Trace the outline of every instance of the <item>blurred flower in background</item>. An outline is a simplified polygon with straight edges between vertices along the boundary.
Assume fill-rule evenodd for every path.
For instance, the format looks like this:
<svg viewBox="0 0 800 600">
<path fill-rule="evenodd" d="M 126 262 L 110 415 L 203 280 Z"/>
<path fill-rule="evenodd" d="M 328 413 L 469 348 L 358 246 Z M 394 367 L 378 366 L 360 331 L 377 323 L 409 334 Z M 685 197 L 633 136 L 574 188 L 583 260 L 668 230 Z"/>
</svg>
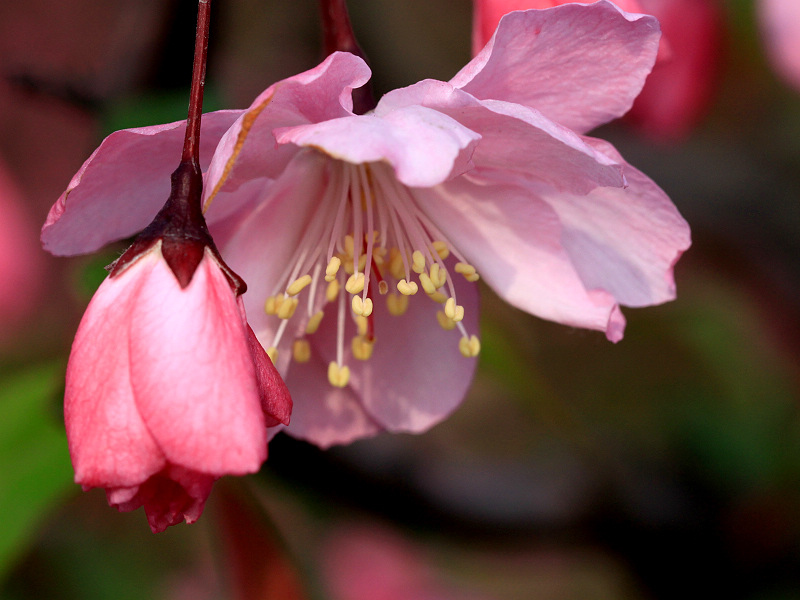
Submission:
<svg viewBox="0 0 800 600">
<path fill-rule="evenodd" d="M 758 14 L 766 48 L 775 70 L 783 79 L 797 90 L 800 90 L 800 3 L 792 0 L 758 0 Z"/>
</svg>

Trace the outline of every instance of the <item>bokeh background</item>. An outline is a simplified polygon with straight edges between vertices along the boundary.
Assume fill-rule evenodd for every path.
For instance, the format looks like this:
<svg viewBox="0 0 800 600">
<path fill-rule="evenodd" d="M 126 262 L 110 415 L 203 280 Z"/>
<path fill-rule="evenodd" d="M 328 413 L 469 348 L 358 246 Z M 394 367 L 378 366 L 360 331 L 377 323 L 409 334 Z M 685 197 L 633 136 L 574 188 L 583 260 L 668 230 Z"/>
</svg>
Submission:
<svg viewBox="0 0 800 600">
<path fill-rule="evenodd" d="M 83 493 L 73 484 L 60 407 L 66 359 L 82 310 L 122 245 L 92 256 L 57 260 L 38 250 L 38 229 L 51 205 L 103 136 L 116 129 L 185 118 L 196 6 L 192 0 L 30 0 L 0 3 L 0 599 L 101 599 L 506 600 L 707 598 L 785 600 L 800 598 L 800 96 L 770 68 L 752 0 L 719 0 L 716 21 L 692 36 L 712 44 L 694 85 L 709 87 L 708 100 L 675 136 L 628 119 L 597 131 L 666 190 L 692 226 L 694 245 L 677 266 L 678 300 L 664 306 L 628 311 L 626 339 L 613 346 L 602 335 L 547 323 L 512 309 L 483 288 L 482 355 L 472 390 L 454 416 L 422 436 L 386 435 L 325 452 L 279 434 L 260 475 L 217 483 L 201 521 L 152 535 L 141 512 L 121 514 L 107 507 L 102 490 Z M 213 4 L 207 108 L 245 108 L 269 83 L 314 66 L 321 57 L 315 0 L 238 0 Z M 448 80 L 470 57 L 470 2 L 466 0 L 350 0 L 356 32 L 371 61 L 378 93 L 428 77 Z"/>
</svg>

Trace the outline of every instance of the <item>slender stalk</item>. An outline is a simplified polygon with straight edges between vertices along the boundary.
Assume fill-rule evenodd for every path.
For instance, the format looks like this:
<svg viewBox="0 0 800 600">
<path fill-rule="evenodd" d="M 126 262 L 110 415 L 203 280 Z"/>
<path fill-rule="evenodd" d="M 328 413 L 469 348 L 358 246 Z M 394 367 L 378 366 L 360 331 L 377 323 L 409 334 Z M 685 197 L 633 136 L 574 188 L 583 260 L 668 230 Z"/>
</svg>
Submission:
<svg viewBox="0 0 800 600">
<path fill-rule="evenodd" d="M 193 69 L 186 131 L 181 162 L 191 162 L 199 167 L 199 142 L 206 68 L 210 19 L 210 0 L 199 0 Z"/>
</svg>

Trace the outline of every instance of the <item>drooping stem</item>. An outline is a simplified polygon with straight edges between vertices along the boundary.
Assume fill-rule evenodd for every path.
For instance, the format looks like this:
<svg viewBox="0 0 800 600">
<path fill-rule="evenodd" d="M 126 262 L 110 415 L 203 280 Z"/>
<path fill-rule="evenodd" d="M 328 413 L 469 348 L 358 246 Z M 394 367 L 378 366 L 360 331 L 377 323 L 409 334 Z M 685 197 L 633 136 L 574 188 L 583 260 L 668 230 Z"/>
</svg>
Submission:
<svg viewBox="0 0 800 600">
<path fill-rule="evenodd" d="M 323 49 L 325 56 L 337 51 L 348 52 L 358 56 L 368 62 L 365 54 L 358 44 L 352 26 L 347 9 L 346 0 L 320 0 L 320 11 L 322 20 L 323 38 Z M 363 114 L 373 109 L 376 105 L 370 84 L 367 84 L 353 91 L 353 111 L 357 114 Z"/>
<path fill-rule="evenodd" d="M 210 0 L 199 0 L 193 68 L 187 124 L 182 157 L 182 162 L 190 162 L 196 164 L 199 172 L 199 142 L 207 57 L 210 17 Z"/>
</svg>

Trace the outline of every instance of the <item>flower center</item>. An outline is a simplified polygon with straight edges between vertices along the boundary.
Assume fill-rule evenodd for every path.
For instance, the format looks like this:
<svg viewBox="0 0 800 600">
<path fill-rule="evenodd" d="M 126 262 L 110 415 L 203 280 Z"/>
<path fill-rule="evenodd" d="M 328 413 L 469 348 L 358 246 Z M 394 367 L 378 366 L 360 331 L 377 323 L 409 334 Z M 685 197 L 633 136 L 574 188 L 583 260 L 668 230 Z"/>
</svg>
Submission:
<svg viewBox="0 0 800 600">
<path fill-rule="evenodd" d="M 464 309 L 457 301 L 453 277 L 445 261 L 452 255 L 457 261 L 452 270 L 470 282 L 478 281 L 479 276 L 419 207 L 412 191 L 397 180 L 390 166 L 382 163 L 352 164 L 335 160 L 325 195 L 309 222 L 294 254 L 265 304 L 266 312 L 280 320 L 272 344 L 267 351 L 274 362 L 277 358 L 277 348 L 303 299 L 305 326 L 293 342 L 292 359 L 298 362 L 309 361 L 311 353 L 308 337 L 316 332 L 323 318 L 325 303 L 337 303 L 336 360 L 329 363 L 328 378 L 332 386 L 343 387 L 349 383 L 350 369 L 345 363 L 345 328 L 348 317 L 355 322 L 358 334 L 351 339 L 351 355 L 357 360 L 369 360 L 376 342 L 373 311 L 376 302 L 384 301 L 390 314 L 398 318 L 406 312 L 411 297 L 424 294 L 441 308 L 435 313 L 439 325 L 446 330 L 458 329 L 461 335 L 457 346 L 464 357 L 476 357 L 481 347 L 477 336 L 468 333 L 463 323 Z"/>
</svg>

